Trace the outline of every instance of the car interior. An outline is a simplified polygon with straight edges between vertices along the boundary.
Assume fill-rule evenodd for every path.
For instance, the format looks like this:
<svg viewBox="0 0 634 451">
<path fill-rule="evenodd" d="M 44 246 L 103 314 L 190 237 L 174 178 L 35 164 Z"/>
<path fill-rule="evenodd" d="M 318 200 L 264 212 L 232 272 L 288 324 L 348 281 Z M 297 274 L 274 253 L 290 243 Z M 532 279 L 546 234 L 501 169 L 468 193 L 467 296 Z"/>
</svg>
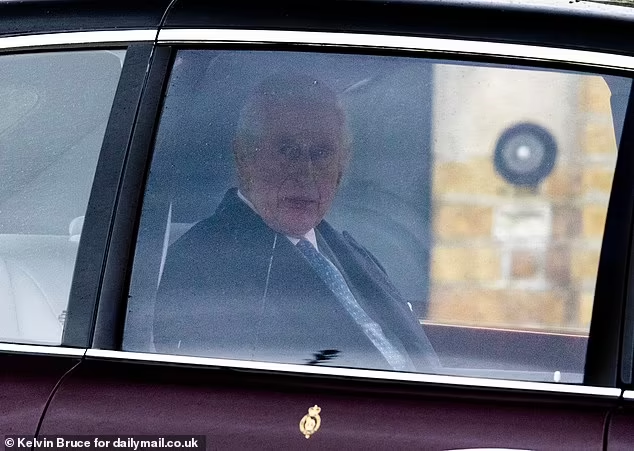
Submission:
<svg viewBox="0 0 634 451">
<path fill-rule="evenodd" d="M 4 181 L 0 190 L 0 303 L 0 309 L 8 314 L 0 316 L 0 340 L 45 344 L 60 344 L 66 309 L 83 220 L 111 104 L 107 99 L 112 99 L 122 64 L 123 52 L 99 51 L 40 53 L 0 56 L 0 91 L 7 106 L 0 113 L 0 176 Z M 66 94 L 72 90 L 77 95 L 70 97 Z"/>
</svg>

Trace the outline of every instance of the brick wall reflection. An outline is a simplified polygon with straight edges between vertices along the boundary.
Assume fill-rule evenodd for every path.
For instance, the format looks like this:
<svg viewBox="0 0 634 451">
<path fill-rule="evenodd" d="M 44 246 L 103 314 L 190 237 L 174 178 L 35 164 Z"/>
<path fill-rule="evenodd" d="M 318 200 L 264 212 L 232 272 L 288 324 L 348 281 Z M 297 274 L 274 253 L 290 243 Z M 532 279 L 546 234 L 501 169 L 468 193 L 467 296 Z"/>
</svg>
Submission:
<svg viewBox="0 0 634 451">
<path fill-rule="evenodd" d="M 448 323 L 586 333 L 589 327 L 600 248 L 616 156 L 616 145 L 612 123 L 609 88 L 601 77 L 583 75 L 467 67 L 439 66 L 436 73 L 436 91 L 434 105 L 434 148 L 435 160 L 433 185 L 434 219 L 434 247 L 432 253 L 432 285 L 428 320 Z M 512 186 L 495 172 L 493 154 L 497 138 L 506 128 L 520 122 L 531 122 L 543 126 L 555 136 L 560 151 L 554 170 L 542 184 L 533 189 Z"/>
</svg>

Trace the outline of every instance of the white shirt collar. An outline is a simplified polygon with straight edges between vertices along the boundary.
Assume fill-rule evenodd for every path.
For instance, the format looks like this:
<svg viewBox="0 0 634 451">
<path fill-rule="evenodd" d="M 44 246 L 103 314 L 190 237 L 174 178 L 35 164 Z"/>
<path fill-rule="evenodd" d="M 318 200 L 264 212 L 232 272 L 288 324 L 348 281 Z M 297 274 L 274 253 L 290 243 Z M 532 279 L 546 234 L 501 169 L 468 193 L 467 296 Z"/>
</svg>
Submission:
<svg viewBox="0 0 634 451">
<path fill-rule="evenodd" d="M 304 236 L 303 239 L 305 239 L 311 243 L 315 249 L 319 250 L 316 239 L 316 234 L 314 228 L 308 231 Z M 239 189 L 237 192 L 238 197 L 255 212 L 259 215 L 253 204 L 242 194 Z M 296 245 L 300 240 L 300 238 L 296 238 L 291 236 L 285 235 L 290 240 L 293 245 Z"/>
</svg>

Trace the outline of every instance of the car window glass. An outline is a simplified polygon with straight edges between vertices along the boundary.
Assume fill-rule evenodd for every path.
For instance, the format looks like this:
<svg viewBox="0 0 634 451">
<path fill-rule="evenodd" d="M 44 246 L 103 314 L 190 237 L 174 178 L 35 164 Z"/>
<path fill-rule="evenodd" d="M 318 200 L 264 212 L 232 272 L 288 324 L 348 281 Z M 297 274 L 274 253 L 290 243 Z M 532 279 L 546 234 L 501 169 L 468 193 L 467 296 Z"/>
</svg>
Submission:
<svg viewBox="0 0 634 451">
<path fill-rule="evenodd" d="M 604 223 L 630 79 L 550 69 L 403 57 L 283 52 L 182 50 L 176 56 L 165 100 L 144 200 L 130 290 L 123 346 L 127 350 L 263 361 L 547 381 L 581 382 Z"/>
<path fill-rule="evenodd" d="M 88 199 L 100 148 L 118 80 L 125 51 L 85 51 L 0 55 L 0 177 L 3 181 L 0 190 L 0 341 L 21 343 L 60 344 L 74 265 Z"/>
</svg>

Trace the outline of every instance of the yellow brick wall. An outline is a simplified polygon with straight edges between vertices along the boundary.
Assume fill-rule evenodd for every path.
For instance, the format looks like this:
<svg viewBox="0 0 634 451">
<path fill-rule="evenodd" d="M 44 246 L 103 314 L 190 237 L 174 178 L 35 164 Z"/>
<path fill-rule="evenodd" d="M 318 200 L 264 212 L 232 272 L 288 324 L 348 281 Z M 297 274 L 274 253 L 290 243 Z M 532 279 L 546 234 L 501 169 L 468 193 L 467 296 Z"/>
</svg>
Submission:
<svg viewBox="0 0 634 451">
<path fill-rule="evenodd" d="M 435 212 L 434 231 L 435 238 L 445 241 L 473 238 L 486 238 L 490 237 L 492 232 L 493 210 L 492 206 L 481 206 L 465 203 L 455 204 L 440 205 Z"/>
<path fill-rule="evenodd" d="M 591 317 L 595 281 L 609 193 L 611 188 L 616 149 L 610 106 L 610 92 L 602 77 L 577 76 L 571 89 L 578 101 L 561 102 L 559 114 L 569 117 L 556 119 L 564 124 L 571 117 L 575 118 L 564 132 L 568 135 L 576 135 L 566 141 L 559 140 L 559 158 L 551 175 L 535 190 L 520 189 L 509 184 L 496 173 L 493 163 L 493 148 L 468 153 L 456 150 L 462 157 L 455 162 L 438 157 L 434 167 L 433 192 L 433 218 L 434 246 L 431 256 L 431 277 L 432 285 L 427 320 L 453 324 L 557 330 L 587 331 Z M 521 205 L 541 205 L 550 212 L 549 235 L 541 239 L 536 246 L 522 243 L 503 243 L 494 234 L 496 212 L 501 206 L 514 203 Z M 538 116 L 526 120 L 547 126 Z M 509 126 L 505 123 L 500 123 L 499 133 Z M 480 137 L 463 141 L 484 142 Z M 467 127 L 469 134 L 479 132 Z"/>
<path fill-rule="evenodd" d="M 607 202 L 612 183 L 617 146 L 612 121 L 610 102 L 610 92 L 606 83 L 599 76 L 585 79 L 580 91 L 580 109 L 586 113 L 586 120 L 581 144 L 586 164 L 583 169 L 582 185 L 582 235 L 586 244 L 593 247 L 589 249 L 580 249 L 572 255 L 571 272 L 579 287 L 577 301 L 577 324 L 587 328 L 590 324 L 594 294 L 594 288 L 607 209 Z M 603 196 L 603 201 L 599 203 L 594 200 L 598 196 Z M 600 161 L 594 164 L 588 164 L 589 161 Z"/>
<path fill-rule="evenodd" d="M 498 251 L 494 246 L 486 247 L 482 246 L 464 247 L 457 247 L 441 245 L 437 245 L 434 249 L 431 268 L 431 274 L 432 280 L 439 282 L 453 282 L 458 283 L 474 281 L 490 281 L 499 279 L 500 275 L 500 257 Z"/>
<path fill-rule="evenodd" d="M 493 166 L 492 158 L 476 158 L 462 162 L 449 162 L 436 164 L 434 168 L 433 193 L 441 196 L 452 193 L 490 195 L 495 195 L 504 193 L 507 186 L 506 182 L 498 175 Z"/>
</svg>

